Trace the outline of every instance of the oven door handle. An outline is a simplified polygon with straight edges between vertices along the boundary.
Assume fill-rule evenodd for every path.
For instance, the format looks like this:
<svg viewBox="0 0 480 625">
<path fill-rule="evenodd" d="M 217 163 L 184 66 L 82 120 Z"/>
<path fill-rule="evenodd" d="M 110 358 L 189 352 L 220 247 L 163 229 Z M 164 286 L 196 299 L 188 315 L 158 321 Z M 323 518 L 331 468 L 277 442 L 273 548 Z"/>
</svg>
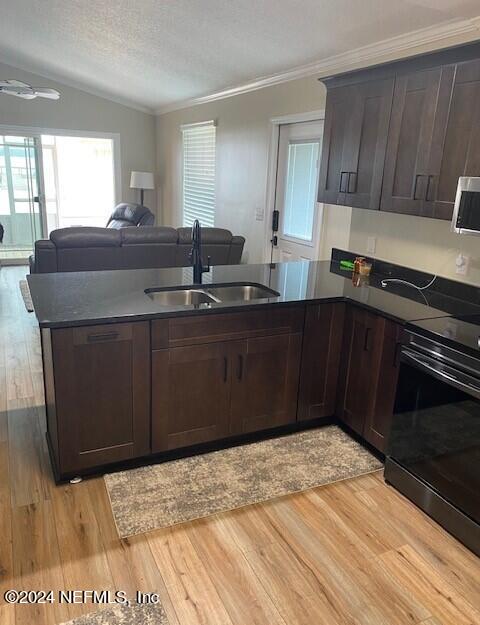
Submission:
<svg viewBox="0 0 480 625">
<path fill-rule="evenodd" d="M 473 396 L 480 400 L 480 387 L 470 383 L 467 377 L 460 373 L 452 369 L 443 367 L 440 369 L 429 363 L 438 364 L 424 357 L 419 357 L 414 353 L 404 348 L 401 353 L 401 358 L 421 370 L 426 371 L 438 380 L 446 382 L 452 386 Z M 462 377 L 464 379 L 460 379 L 457 375 Z"/>
</svg>

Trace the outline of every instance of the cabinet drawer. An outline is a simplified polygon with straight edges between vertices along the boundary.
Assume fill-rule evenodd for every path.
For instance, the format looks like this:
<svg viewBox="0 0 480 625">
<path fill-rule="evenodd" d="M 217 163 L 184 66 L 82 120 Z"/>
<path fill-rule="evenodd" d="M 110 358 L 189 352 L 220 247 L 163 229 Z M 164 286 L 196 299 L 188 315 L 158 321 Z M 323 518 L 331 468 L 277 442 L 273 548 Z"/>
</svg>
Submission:
<svg viewBox="0 0 480 625">
<path fill-rule="evenodd" d="M 128 323 L 121 323 L 119 324 L 108 324 L 83 327 L 77 327 L 72 329 L 74 345 L 82 345 L 90 343 L 112 342 L 119 341 L 125 341 L 132 340 L 133 332 L 132 325 Z"/>
<path fill-rule="evenodd" d="M 305 308 L 301 306 L 289 307 L 267 308 L 259 310 L 204 315 L 189 317 L 172 318 L 163 320 L 156 320 L 152 322 L 152 349 L 158 349 L 213 342 L 242 339 L 260 336 L 294 333 L 303 331 Z"/>
</svg>

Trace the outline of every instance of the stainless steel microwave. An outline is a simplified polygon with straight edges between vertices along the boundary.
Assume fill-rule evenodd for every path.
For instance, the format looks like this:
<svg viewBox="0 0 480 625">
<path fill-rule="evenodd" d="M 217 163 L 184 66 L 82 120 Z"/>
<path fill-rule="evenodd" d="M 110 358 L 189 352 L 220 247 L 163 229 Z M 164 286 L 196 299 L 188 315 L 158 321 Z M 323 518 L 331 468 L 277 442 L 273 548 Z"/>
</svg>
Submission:
<svg viewBox="0 0 480 625">
<path fill-rule="evenodd" d="M 480 177 L 460 177 L 458 183 L 453 215 L 452 222 L 452 230 L 459 234 L 463 234 L 480 235 Z"/>
</svg>

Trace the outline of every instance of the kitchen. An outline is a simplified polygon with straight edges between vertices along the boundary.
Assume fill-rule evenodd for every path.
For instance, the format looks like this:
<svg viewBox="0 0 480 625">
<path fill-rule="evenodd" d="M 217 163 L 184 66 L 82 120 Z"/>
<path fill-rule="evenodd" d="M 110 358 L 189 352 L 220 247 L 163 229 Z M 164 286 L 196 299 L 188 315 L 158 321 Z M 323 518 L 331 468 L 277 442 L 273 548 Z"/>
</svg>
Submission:
<svg viewBox="0 0 480 625">
<path fill-rule="evenodd" d="M 286 260 L 274 249 L 285 233 L 283 216 L 266 206 L 264 222 L 249 230 L 241 263 L 216 263 L 215 250 L 221 228 L 179 228 L 166 243 L 181 264 L 139 264 L 129 269 L 122 257 L 129 236 L 131 248 L 147 246 L 140 228 L 119 234 L 109 249 L 116 267 L 101 266 L 100 233 L 96 244 L 80 242 L 79 233 L 67 232 L 62 240 L 41 241 L 27 279 L 34 315 L 29 316 L 27 336 L 38 324 L 41 349 L 25 347 L 38 398 L 45 390 L 45 430 L 36 433 L 32 465 L 41 457 L 42 487 L 53 507 L 60 555 L 41 554 L 38 561 L 62 561 L 63 576 L 82 586 L 158 590 L 164 611 L 152 622 L 190 623 L 474 623 L 479 613 L 476 574 L 480 554 L 480 288 L 478 274 L 478 235 L 480 234 L 480 43 L 477 41 L 316 79 L 317 86 L 327 90 L 317 181 L 318 206 L 323 206 L 322 246 L 317 258 Z M 159 162 L 169 180 L 163 183 L 163 199 L 173 216 L 177 194 L 174 159 L 165 160 L 171 126 L 180 138 L 185 115 L 207 134 L 213 103 L 199 104 L 200 110 L 160 114 L 157 130 L 162 139 Z M 21 527 L 38 527 L 32 501 Z M 55 257 L 55 269 L 41 270 L 42 253 Z M 280 146 L 281 125 L 274 118 L 269 128 Z M 84 555 L 92 564 L 85 575 L 77 568 Z M 326 227 L 333 215 L 342 225 L 337 232 Z M 264 234 L 267 244 L 264 255 L 254 243 Z M 15 484 L 25 483 L 12 459 Z M 440 262 L 429 246 L 445 253 Z M 343 220 L 349 221 L 349 237 L 344 236 Z M 220 147 L 222 116 L 216 126 Z M 262 222 L 262 212 L 255 208 L 255 221 Z"/>
</svg>

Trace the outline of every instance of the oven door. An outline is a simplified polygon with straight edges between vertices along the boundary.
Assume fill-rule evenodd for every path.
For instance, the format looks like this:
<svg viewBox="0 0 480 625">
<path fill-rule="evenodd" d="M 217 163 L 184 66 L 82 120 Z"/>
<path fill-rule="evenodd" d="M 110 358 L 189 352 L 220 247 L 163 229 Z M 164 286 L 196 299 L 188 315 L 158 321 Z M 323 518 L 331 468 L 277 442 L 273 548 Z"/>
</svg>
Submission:
<svg viewBox="0 0 480 625">
<path fill-rule="evenodd" d="M 401 352 L 399 377 L 392 426 L 387 455 L 404 469 L 435 491 L 445 500 L 476 522 L 480 523 L 480 380 L 475 377 L 417 351 L 404 347 Z"/>
</svg>

